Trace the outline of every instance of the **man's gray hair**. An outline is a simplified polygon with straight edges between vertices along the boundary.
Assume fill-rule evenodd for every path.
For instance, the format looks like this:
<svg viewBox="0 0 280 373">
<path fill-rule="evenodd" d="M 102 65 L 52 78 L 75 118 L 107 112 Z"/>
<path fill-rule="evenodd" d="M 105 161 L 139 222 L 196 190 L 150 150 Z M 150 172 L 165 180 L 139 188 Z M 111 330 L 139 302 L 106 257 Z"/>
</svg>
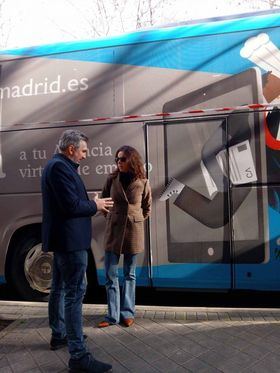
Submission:
<svg viewBox="0 0 280 373">
<path fill-rule="evenodd" d="M 83 141 L 88 142 L 89 139 L 88 138 L 85 134 L 78 130 L 67 130 L 63 132 L 59 140 L 58 147 L 59 145 L 59 150 L 62 152 L 66 151 L 67 148 L 71 145 L 73 145 L 75 149 L 78 149 L 80 145 L 80 142 Z"/>
</svg>

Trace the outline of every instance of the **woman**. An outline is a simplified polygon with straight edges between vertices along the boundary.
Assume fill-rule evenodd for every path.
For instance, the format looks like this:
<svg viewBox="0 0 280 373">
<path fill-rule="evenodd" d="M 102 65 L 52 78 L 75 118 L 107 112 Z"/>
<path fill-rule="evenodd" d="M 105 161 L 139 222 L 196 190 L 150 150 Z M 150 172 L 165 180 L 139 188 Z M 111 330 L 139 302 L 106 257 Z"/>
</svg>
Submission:
<svg viewBox="0 0 280 373">
<path fill-rule="evenodd" d="M 144 250 L 144 220 L 150 215 L 152 198 L 150 185 L 148 180 L 146 179 L 142 160 L 137 150 L 130 146 L 124 145 L 117 150 L 115 159 L 117 166 L 117 170 L 112 174 L 108 178 L 103 189 L 102 196 L 107 197 L 111 196 L 114 202 L 113 209 L 106 215 L 105 246 L 105 259 L 106 287 L 108 307 L 108 313 L 104 320 L 97 325 L 100 327 L 105 327 L 122 322 L 127 327 L 131 326 L 134 322 L 135 309 L 136 261 L 137 254 Z M 121 253 L 124 255 L 123 268 L 124 280 L 121 293 L 120 295 L 118 276 L 118 265 Z"/>
</svg>

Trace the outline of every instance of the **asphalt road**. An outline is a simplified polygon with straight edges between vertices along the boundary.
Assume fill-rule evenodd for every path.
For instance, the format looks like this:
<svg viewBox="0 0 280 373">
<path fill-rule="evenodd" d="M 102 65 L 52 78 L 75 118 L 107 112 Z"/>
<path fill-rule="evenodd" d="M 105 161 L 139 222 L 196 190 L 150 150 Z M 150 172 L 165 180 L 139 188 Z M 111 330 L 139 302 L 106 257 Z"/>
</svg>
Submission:
<svg viewBox="0 0 280 373">
<path fill-rule="evenodd" d="M 136 294 L 136 302 L 138 305 L 171 306 L 198 307 L 218 307 L 263 308 L 280 308 L 280 292 L 230 292 L 226 293 L 200 292 L 172 291 L 158 291 L 153 289 L 143 288 L 138 288 Z M 89 291 L 85 298 L 85 303 L 100 304 L 106 304 L 106 294 L 103 286 L 99 288 Z M 15 294 L 5 285 L 0 285 L 0 300 L 20 300 L 20 298 Z"/>
</svg>

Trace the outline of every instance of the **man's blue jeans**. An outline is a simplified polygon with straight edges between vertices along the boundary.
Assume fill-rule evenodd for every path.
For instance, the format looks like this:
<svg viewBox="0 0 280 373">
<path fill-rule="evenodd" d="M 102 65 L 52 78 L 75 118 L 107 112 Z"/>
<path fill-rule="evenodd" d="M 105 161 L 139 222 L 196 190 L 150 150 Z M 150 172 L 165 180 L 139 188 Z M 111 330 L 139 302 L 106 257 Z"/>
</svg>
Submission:
<svg viewBox="0 0 280 373">
<path fill-rule="evenodd" d="M 121 295 L 120 294 L 118 275 L 118 267 L 120 255 L 106 251 L 105 254 L 105 265 L 106 281 L 105 285 L 107 294 L 108 309 L 108 313 L 105 320 L 113 324 L 119 323 L 122 319 L 134 318 L 135 310 L 135 306 L 136 268 L 136 260 L 137 254 L 124 254 L 123 272 L 124 278 Z"/>
<path fill-rule="evenodd" d="M 84 355 L 87 351 L 85 345 L 83 336 L 82 313 L 82 304 L 86 289 L 86 281 L 85 276 L 88 260 L 88 254 L 86 250 L 81 251 L 67 252 L 54 252 L 52 284 L 49 301 L 49 324 L 52 331 L 52 337 L 59 339 L 64 338 L 67 334 L 69 352 L 72 358 L 77 359 Z"/>
</svg>

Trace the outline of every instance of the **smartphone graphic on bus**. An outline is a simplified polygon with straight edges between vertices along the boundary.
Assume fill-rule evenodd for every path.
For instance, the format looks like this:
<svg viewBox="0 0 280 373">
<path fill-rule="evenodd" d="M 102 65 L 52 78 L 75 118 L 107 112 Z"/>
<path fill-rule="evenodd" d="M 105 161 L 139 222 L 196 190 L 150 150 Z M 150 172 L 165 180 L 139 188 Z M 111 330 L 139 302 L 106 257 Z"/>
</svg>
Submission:
<svg viewBox="0 0 280 373">
<path fill-rule="evenodd" d="M 166 179 L 174 178 L 184 185 L 179 195 L 175 195 L 166 201 L 167 223 L 168 257 L 170 262 L 219 263 L 262 263 L 268 260 L 267 203 L 267 189 L 261 185 L 265 179 L 266 169 L 263 149 L 265 145 L 260 113 L 249 111 L 245 105 L 260 101 L 263 87 L 259 68 L 253 68 L 238 74 L 231 76 L 168 102 L 163 107 L 163 112 L 173 112 L 199 108 L 239 107 L 238 110 L 233 109 L 224 115 L 211 114 L 166 124 L 164 128 Z"/>
</svg>

